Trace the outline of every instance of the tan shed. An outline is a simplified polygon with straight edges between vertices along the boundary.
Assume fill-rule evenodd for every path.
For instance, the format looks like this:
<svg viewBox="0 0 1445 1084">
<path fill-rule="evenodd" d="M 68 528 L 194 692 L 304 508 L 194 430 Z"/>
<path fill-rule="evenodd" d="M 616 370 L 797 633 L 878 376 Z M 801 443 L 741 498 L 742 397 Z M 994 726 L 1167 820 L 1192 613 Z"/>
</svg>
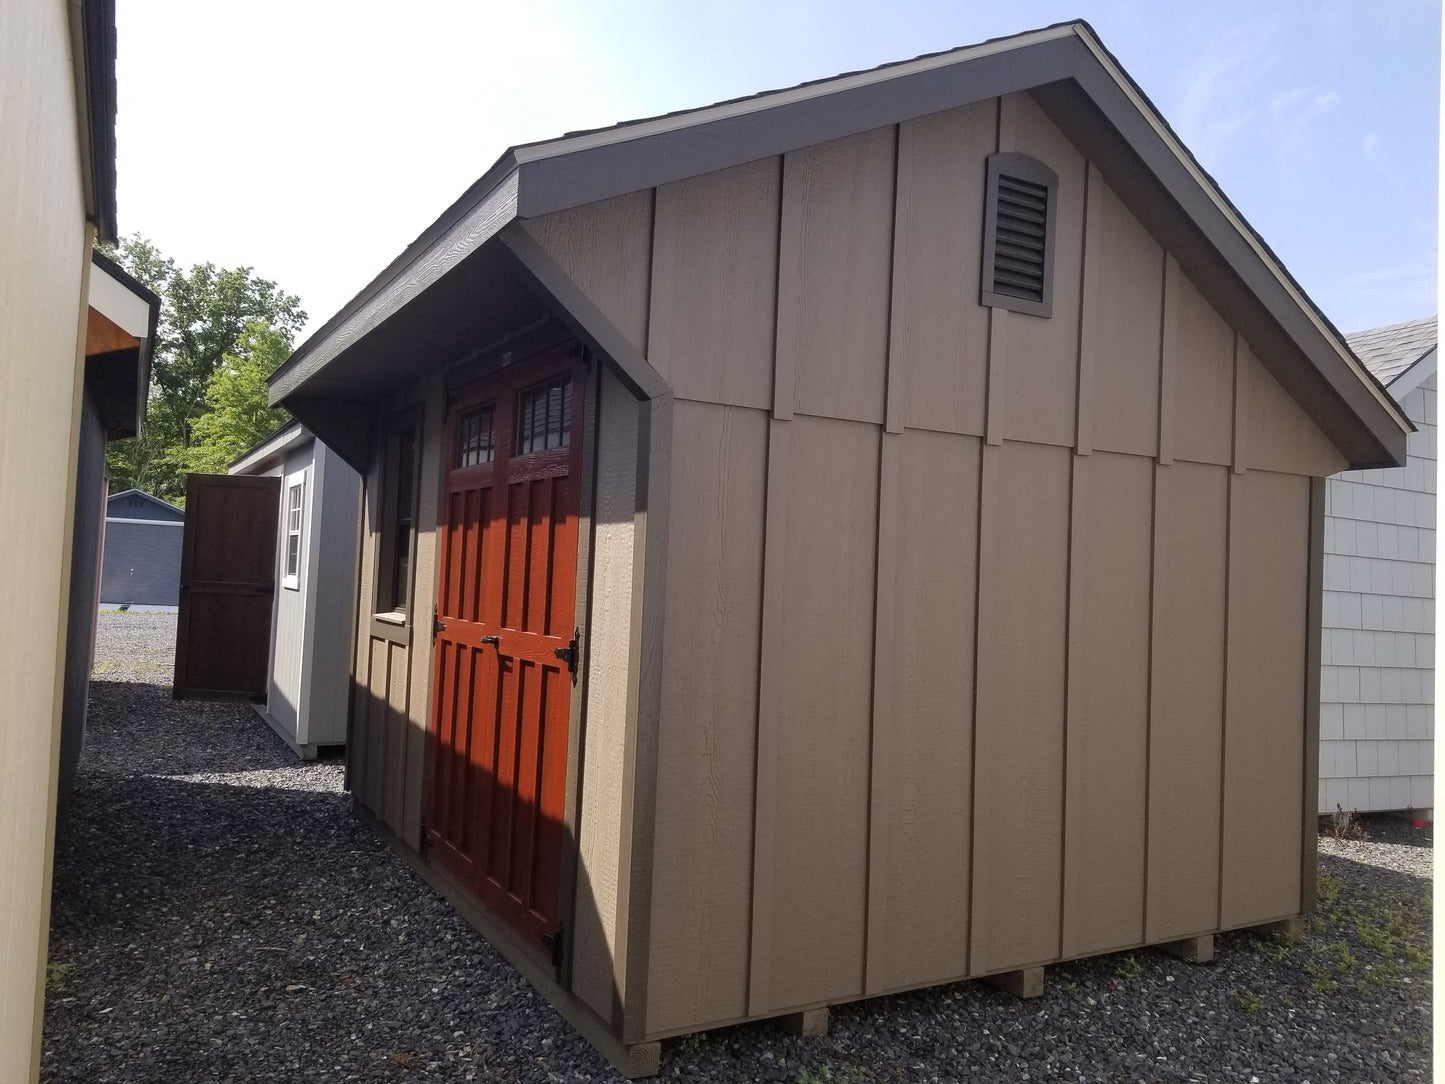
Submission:
<svg viewBox="0 0 1445 1084">
<path fill-rule="evenodd" d="M 807 1027 L 832 1003 L 991 974 L 1019 985 L 1051 962 L 1288 920 L 1308 909 L 1313 890 L 1323 477 L 1342 470 L 1400 463 L 1410 425 L 1083 23 L 1073 23 L 778 92 L 513 149 L 275 375 L 272 395 L 366 476 L 349 766 L 355 803 L 614 1062 L 634 1075 L 656 1070 L 659 1039 L 750 1019 L 789 1015 Z"/>
</svg>

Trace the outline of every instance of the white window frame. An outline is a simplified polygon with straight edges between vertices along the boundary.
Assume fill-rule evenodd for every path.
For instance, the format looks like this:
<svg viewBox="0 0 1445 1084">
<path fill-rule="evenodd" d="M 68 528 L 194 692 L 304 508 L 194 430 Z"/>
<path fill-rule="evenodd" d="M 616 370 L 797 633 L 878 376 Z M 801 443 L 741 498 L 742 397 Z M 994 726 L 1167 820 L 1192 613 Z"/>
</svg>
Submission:
<svg viewBox="0 0 1445 1084">
<path fill-rule="evenodd" d="M 284 531 L 281 557 L 282 565 L 282 585 L 284 589 L 300 590 L 300 574 L 305 554 L 304 540 L 307 473 L 305 469 L 286 476 L 283 489 L 284 501 L 282 510 Z M 292 542 L 295 538 L 294 569 L 292 562 Z"/>
</svg>

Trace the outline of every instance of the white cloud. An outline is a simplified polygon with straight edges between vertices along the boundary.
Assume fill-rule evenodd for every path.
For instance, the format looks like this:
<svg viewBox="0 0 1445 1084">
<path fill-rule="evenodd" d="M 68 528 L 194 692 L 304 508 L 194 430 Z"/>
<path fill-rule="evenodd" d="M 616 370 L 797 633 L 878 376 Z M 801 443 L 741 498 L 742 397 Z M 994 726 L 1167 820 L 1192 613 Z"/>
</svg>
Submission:
<svg viewBox="0 0 1445 1084">
<path fill-rule="evenodd" d="M 1207 169 L 1217 168 L 1230 146 L 1240 134 L 1262 121 L 1259 88 L 1261 77 L 1277 64 L 1279 53 L 1274 44 L 1282 26 L 1278 19 L 1263 18 L 1225 28 L 1209 26 L 1192 63 L 1183 72 L 1183 92 L 1176 106 L 1168 111 L 1185 143 Z"/>
</svg>

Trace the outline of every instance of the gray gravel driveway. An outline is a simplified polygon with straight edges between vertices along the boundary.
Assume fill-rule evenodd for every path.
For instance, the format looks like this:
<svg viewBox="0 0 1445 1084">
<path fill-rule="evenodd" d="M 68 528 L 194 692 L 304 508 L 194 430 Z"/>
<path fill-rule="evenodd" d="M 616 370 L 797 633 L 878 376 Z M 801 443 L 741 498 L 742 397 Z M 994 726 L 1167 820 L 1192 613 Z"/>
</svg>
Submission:
<svg viewBox="0 0 1445 1084">
<path fill-rule="evenodd" d="M 615 1074 L 508 965 L 351 813 L 339 762 L 301 764 L 246 706 L 178 703 L 168 693 L 175 615 L 102 614 L 87 745 L 71 813 L 58 839 L 42 1079 L 49 1082 L 458 1081 L 608 1081 Z M 1149 950 L 1050 968 L 1044 997 L 1023 1003 L 981 984 L 961 984 L 837 1008 L 829 1036 L 792 1038 L 768 1024 L 742 1026 L 664 1044 L 662 1080 L 696 1082 L 780 1081 L 789 1084 L 962 1081 L 1422 1081 L 1430 1079 L 1430 832 L 1376 821 L 1369 842 L 1322 841 L 1321 909 L 1305 942 L 1290 946 L 1244 934 L 1220 937 L 1216 962 L 1198 967 Z"/>
</svg>

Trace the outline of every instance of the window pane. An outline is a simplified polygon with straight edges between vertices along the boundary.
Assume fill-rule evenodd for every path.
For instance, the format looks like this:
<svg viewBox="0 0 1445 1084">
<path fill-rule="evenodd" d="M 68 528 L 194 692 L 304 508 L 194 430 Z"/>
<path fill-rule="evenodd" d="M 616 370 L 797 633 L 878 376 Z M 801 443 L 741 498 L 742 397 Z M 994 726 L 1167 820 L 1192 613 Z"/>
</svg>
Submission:
<svg viewBox="0 0 1445 1084">
<path fill-rule="evenodd" d="M 390 609 L 404 613 L 408 607 L 410 550 L 412 543 L 412 525 L 414 489 L 416 429 L 407 429 L 398 434 L 396 489 L 391 543 L 393 558 L 390 583 Z"/>
<path fill-rule="evenodd" d="M 517 454 L 526 454 L 569 445 L 570 441 L 571 415 L 571 378 L 565 377 L 523 392 L 519 401 L 519 413 Z"/>
<path fill-rule="evenodd" d="M 493 405 L 488 405 L 467 411 L 458 418 L 454 467 L 466 467 L 491 462 L 494 457 Z"/>
</svg>

